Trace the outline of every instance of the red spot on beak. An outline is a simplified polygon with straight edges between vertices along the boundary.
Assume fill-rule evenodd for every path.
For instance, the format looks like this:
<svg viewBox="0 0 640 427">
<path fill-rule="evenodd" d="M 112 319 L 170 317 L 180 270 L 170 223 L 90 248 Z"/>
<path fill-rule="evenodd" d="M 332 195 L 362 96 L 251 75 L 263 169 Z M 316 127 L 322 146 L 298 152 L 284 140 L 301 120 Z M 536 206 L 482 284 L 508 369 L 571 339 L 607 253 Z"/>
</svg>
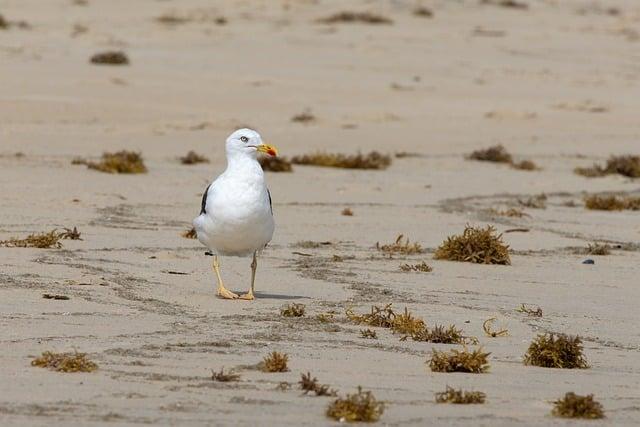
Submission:
<svg viewBox="0 0 640 427">
<path fill-rule="evenodd" d="M 268 149 L 267 152 L 268 155 L 272 156 L 276 156 L 277 153 L 276 152 L 274 149 Z"/>
</svg>

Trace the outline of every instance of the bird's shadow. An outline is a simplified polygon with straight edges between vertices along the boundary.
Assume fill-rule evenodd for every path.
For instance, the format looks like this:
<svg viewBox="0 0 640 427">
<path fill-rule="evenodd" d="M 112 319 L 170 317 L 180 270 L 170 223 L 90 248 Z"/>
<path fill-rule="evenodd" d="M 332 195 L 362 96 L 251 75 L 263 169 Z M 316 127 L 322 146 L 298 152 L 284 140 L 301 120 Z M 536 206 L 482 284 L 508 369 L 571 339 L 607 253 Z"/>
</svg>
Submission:
<svg viewBox="0 0 640 427">
<path fill-rule="evenodd" d="M 257 300 L 264 299 L 286 300 L 303 299 L 310 299 L 310 297 L 306 296 L 296 295 L 276 294 L 257 292 L 255 292 L 255 296 Z"/>
</svg>

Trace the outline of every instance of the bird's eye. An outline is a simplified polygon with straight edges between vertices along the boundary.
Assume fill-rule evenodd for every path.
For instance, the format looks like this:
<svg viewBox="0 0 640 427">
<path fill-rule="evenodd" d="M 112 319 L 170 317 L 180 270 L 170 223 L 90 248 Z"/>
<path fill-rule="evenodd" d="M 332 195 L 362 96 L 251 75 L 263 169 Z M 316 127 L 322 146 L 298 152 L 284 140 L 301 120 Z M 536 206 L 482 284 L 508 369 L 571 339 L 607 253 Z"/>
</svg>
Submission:
<svg viewBox="0 0 640 427">
<path fill-rule="evenodd" d="M 249 139 L 245 136 L 241 136 L 240 139 L 243 142 L 248 142 Z"/>
</svg>

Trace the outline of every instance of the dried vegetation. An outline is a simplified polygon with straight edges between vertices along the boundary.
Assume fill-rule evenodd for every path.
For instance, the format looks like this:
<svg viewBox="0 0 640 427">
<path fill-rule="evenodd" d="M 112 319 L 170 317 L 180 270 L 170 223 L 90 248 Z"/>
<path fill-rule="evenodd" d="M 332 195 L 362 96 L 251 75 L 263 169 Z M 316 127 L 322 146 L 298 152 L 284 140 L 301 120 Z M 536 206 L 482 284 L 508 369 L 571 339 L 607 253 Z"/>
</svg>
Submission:
<svg viewBox="0 0 640 427">
<path fill-rule="evenodd" d="M 450 236 L 440 246 L 436 251 L 434 255 L 434 259 L 490 264 L 510 265 L 509 247 L 503 243 L 501 234 L 496 236 L 494 227 L 488 226 L 484 229 L 470 226 L 466 226 L 462 235 Z"/>
</svg>

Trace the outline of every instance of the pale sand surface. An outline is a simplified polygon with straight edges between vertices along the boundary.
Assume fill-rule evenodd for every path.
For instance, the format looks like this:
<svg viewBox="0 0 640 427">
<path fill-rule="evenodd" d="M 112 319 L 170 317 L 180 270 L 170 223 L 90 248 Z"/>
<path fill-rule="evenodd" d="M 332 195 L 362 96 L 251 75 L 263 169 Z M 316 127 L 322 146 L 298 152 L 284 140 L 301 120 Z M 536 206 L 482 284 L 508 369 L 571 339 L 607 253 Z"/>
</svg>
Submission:
<svg viewBox="0 0 640 427">
<path fill-rule="evenodd" d="M 411 1 L 90 1 L 84 7 L 67 0 L 1 0 L 0 13 L 10 20 L 26 20 L 33 28 L 0 30 L 0 240 L 59 227 L 79 227 L 83 241 L 65 241 L 62 249 L 0 248 L 0 425 L 306 425 L 331 423 L 323 414 L 331 398 L 303 396 L 295 384 L 306 370 L 345 394 L 360 385 L 388 404 L 380 425 L 577 425 L 550 417 L 551 402 L 569 391 L 594 395 L 605 407 L 607 418 L 588 425 L 638 425 L 640 421 L 640 221 L 638 212 L 591 212 L 582 207 L 583 192 L 617 191 L 640 195 L 639 181 L 616 176 L 588 180 L 572 173 L 573 168 L 604 160 L 611 154 L 640 153 L 640 5 L 635 1 L 531 1 L 529 10 L 508 9 L 469 1 L 424 1 L 435 13 L 433 20 L 413 16 Z M 318 149 L 351 153 L 370 150 L 419 152 L 422 157 L 398 159 L 385 171 L 350 171 L 297 166 L 293 173 L 268 173 L 277 225 L 276 235 L 259 262 L 256 302 L 230 302 L 214 298 L 214 276 L 198 242 L 180 237 L 199 210 L 201 191 L 224 166 L 223 139 L 238 125 L 250 125 L 288 156 Z M 403 340 L 380 328 L 377 341 L 359 338 L 360 327 L 345 321 L 344 310 L 351 305 L 361 312 L 388 302 L 424 318 L 428 324 L 456 324 L 491 352 L 489 374 L 432 374 L 424 364 L 432 349 L 458 348 Z M 432 260 L 432 252 L 449 235 L 461 232 L 466 224 L 494 224 L 499 231 L 525 227 L 531 232 L 504 234 L 513 251 L 512 266 L 490 266 Z M 533 336 L 543 331 L 582 335 L 591 369 L 575 371 L 523 366 L 522 357 Z M 150 172 L 145 175 L 110 175 L 71 165 L 71 159 L 124 148 L 142 151 Z M 31 359 L 46 350 L 75 351 L 87 352 L 101 366 L 95 373 L 63 374 L 29 366 Z M 272 349 L 289 353 L 291 372 L 274 375 L 242 368 L 239 383 L 215 383 L 209 370 L 256 364 Z M 533 159 L 543 170 L 528 172 L 463 159 L 466 153 L 500 142 L 519 159 Z M 342 9 L 375 11 L 394 19 L 394 25 L 322 25 L 313 21 Z M 434 394 L 448 385 L 487 392 L 485 405 L 443 405 L 434 403 Z M 428 254 L 384 259 L 374 249 L 375 242 L 390 243 L 401 232 L 423 245 Z M 548 194 L 547 209 L 525 209 L 530 218 L 491 217 L 486 209 L 503 208 L 541 192 Z M 224 258 L 221 269 L 231 289 L 242 292 L 249 284 L 249 259 Z M 573 249 L 597 240 L 628 246 L 585 266 Z M 132 65 L 119 67 L 90 65 L 87 59 L 97 51 L 124 49 Z M 510 332 L 506 338 L 486 338 L 481 323 L 494 315 Z M 306 318 L 280 318 L 279 307 L 292 301 L 307 304 Z M 191 149 L 210 157 L 213 163 L 186 167 L 175 159 Z M 433 273 L 402 273 L 399 264 L 424 260 L 434 267 Z M 153 20 L 167 12 L 192 19 L 187 23 L 168 27 Z M 523 302 L 543 308 L 543 318 L 528 317 L 514 310 Z M 318 120 L 306 126 L 289 119 L 308 107 Z M 333 242 L 316 250 L 295 247 L 301 240 Z M 335 309 L 337 321 L 322 325 L 314 315 Z M 68 301 L 42 299 L 43 292 L 69 295 Z M 295 383 L 289 392 L 275 390 L 281 381 Z M 581 111 L 586 104 L 605 108 L 604 112 Z M 213 23 L 217 16 L 227 17 L 227 26 Z M 333 255 L 356 258 L 334 263 Z M 88 30 L 72 37 L 76 24 Z M 339 215 L 349 205 L 355 216 Z"/>
</svg>

